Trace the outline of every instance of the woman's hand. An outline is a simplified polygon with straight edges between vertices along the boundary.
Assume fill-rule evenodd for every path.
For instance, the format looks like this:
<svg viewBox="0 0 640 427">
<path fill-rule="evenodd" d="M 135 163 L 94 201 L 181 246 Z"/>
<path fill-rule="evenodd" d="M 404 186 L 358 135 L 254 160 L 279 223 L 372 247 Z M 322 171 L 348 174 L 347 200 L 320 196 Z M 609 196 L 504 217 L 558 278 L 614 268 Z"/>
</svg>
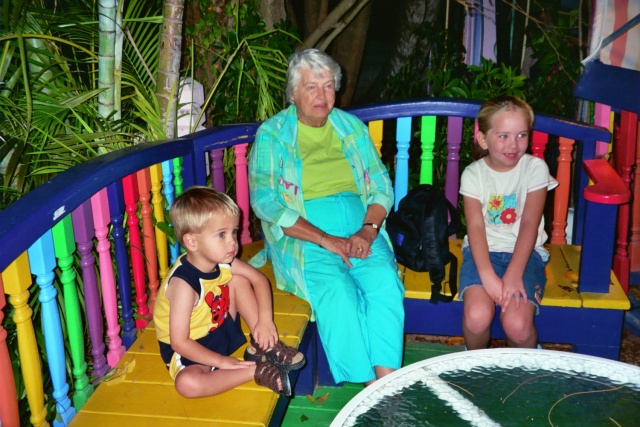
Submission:
<svg viewBox="0 0 640 427">
<path fill-rule="evenodd" d="M 368 226 L 364 226 L 356 233 L 350 236 L 347 240 L 345 247 L 346 252 L 348 257 L 362 259 L 367 257 L 371 252 L 370 248 L 378 233 L 376 229 Z"/>
<path fill-rule="evenodd" d="M 506 311 L 513 299 L 513 301 L 517 310 L 520 306 L 521 301 L 526 304 L 528 302 L 528 298 L 524 288 L 523 280 L 521 276 L 511 276 L 507 270 L 503 277 L 503 289 L 502 302 L 501 306 L 503 311 Z"/>
</svg>

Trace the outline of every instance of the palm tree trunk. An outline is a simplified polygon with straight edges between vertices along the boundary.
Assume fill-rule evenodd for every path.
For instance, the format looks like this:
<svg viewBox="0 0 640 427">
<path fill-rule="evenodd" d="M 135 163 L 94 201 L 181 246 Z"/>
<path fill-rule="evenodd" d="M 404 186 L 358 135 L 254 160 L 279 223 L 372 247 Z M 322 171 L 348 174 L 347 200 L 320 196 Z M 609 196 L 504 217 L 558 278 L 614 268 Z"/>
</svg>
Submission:
<svg viewBox="0 0 640 427">
<path fill-rule="evenodd" d="M 156 94 L 164 122 L 166 137 L 171 138 L 175 137 L 176 127 L 176 121 L 177 99 L 181 56 L 182 34 L 184 7 L 184 0 L 165 0 L 164 5 L 162 38 L 159 60 Z"/>
<path fill-rule="evenodd" d="M 98 97 L 98 110 L 101 117 L 106 118 L 110 116 L 114 110 L 114 65 L 116 4 L 116 0 L 103 0 L 99 2 L 99 30 L 100 34 L 99 39 L 98 76 L 98 87 L 103 90 Z"/>
</svg>

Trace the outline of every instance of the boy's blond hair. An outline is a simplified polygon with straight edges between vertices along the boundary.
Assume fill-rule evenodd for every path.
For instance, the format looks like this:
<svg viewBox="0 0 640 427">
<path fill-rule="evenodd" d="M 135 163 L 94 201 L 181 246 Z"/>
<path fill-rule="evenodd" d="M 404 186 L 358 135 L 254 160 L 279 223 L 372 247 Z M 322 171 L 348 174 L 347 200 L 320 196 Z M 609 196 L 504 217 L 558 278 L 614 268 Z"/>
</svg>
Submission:
<svg viewBox="0 0 640 427">
<path fill-rule="evenodd" d="M 192 186 L 174 200 L 169 213 L 176 236 L 180 244 L 184 245 L 183 238 L 186 233 L 196 233 L 200 232 L 208 220 L 217 214 L 228 216 L 240 216 L 240 210 L 236 203 L 227 195 L 205 186 Z"/>
</svg>

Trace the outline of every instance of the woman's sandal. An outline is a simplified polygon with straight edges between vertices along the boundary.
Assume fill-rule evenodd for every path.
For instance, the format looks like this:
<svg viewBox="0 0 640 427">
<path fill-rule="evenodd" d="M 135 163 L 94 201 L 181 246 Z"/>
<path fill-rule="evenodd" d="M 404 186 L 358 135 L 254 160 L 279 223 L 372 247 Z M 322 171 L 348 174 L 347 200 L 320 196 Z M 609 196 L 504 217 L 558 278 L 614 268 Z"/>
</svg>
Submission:
<svg viewBox="0 0 640 427">
<path fill-rule="evenodd" d="M 288 371 L 277 367 L 269 362 L 264 362 L 260 361 L 256 363 L 254 379 L 258 385 L 266 387 L 283 396 L 291 396 L 291 386 L 288 374 Z M 276 380 L 280 377 L 281 385 L 280 389 Z"/>
<path fill-rule="evenodd" d="M 246 349 L 244 353 L 244 360 L 254 361 L 258 362 L 263 361 L 268 361 L 280 368 L 286 369 L 287 371 L 300 369 L 305 365 L 305 355 L 294 348 L 287 345 L 283 342 L 279 340 L 272 348 L 266 351 L 262 350 L 251 336 L 251 343 Z"/>
</svg>

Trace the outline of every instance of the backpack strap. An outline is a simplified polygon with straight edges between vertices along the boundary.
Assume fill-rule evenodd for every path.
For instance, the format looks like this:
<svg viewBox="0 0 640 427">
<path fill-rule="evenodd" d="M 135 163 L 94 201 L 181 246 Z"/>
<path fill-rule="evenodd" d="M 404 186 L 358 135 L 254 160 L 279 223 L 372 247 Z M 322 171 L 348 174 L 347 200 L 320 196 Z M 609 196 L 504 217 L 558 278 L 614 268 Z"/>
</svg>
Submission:
<svg viewBox="0 0 640 427">
<path fill-rule="evenodd" d="M 436 304 L 439 302 L 451 302 L 455 297 L 457 293 L 457 273 L 458 259 L 449 251 L 450 271 L 449 280 L 449 284 L 451 295 L 446 295 L 442 294 L 442 280 L 433 283 L 431 291 L 430 303 Z"/>
</svg>

